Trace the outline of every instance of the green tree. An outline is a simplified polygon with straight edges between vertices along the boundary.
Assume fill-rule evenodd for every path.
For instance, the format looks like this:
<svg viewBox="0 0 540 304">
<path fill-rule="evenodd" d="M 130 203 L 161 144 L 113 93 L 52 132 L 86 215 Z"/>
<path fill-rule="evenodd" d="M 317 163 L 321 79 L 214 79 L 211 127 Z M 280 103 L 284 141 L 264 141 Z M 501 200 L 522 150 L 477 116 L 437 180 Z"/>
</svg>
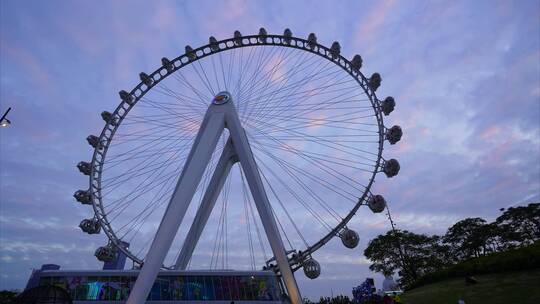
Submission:
<svg viewBox="0 0 540 304">
<path fill-rule="evenodd" d="M 381 273 L 386 276 L 398 272 L 401 278 L 400 283 L 404 285 L 410 284 L 423 275 L 438 269 L 447 265 L 449 260 L 447 256 L 448 248 L 441 244 L 440 236 L 429 236 L 421 234 L 417 234 L 407 231 L 395 230 L 397 231 L 389 231 L 384 235 L 380 235 L 369 242 L 368 247 L 364 250 L 364 255 L 374 263 L 369 266 L 370 270 Z"/>
<path fill-rule="evenodd" d="M 512 207 L 508 209 L 500 216 L 495 221 L 500 230 L 500 234 L 503 241 L 507 247 L 526 246 L 531 244 L 540 239 L 540 203 L 532 203 L 526 206 Z"/>
<path fill-rule="evenodd" d="M 15 290 L 4 290 L 0 291 L 0 303 L 4 304 L 15 303 L 15 300 L 17 296 L 19 293 L 19 291 Z"/>
<path fill-rule="evenodd" d="M 459 260 L 465 260 L 471 257 L 478 257 L 485 254 L 487 251 L 488 230 L 487 222 L 481 218 L 467 218 L 458 222 L 449 228 L 443 238 L 444 243 L 449 245 L 454 259 Z"/>
</svg>

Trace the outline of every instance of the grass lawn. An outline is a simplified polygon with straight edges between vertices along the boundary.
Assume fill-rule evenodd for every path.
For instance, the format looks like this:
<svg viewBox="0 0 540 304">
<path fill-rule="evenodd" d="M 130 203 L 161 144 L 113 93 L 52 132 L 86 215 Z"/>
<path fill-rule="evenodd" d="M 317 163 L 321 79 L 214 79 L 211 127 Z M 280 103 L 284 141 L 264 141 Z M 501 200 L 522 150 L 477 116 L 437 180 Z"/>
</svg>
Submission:
<svg viewBox="0 0 540 304">
<path fill-rule="evenodd" d="M 474 304 L 479 303 L 483 304 L 534 303 L 540 303 L 540 269 L 534 269 L 532 270 L 500 273 L 474 276 L 478 281 L 478 284 L 466 286 L 464 278 L 452 279 L 416 288 L 405 293 L 402 297 L 404 304 L 457 304 L 460 298 L 464 300 L 467 304 Z"/>
</svg>

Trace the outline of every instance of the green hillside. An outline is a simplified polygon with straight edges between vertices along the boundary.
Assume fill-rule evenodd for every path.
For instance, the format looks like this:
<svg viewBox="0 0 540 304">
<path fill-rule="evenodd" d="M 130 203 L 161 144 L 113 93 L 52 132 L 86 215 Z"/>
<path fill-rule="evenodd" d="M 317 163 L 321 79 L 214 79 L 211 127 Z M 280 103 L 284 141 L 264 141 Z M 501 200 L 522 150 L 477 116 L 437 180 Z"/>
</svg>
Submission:
<svg viewBox="0 0 540 304">
<path fill-rule="evenodd" d="M 404 303 L 409 304 L 432 304 L 436 303 L 445 304 L 456 304 L 461 297 L 467 304 L 480 304 L 535 303 L 540 303 L 540 269 L 522 271 L 480 275 L 474 277 L 478 280 L 478 284 L 466 286 L 464 278 L 458 278 L 450 279 L 416 288 L 405 293 L 402 298 Z"/>
</svg>

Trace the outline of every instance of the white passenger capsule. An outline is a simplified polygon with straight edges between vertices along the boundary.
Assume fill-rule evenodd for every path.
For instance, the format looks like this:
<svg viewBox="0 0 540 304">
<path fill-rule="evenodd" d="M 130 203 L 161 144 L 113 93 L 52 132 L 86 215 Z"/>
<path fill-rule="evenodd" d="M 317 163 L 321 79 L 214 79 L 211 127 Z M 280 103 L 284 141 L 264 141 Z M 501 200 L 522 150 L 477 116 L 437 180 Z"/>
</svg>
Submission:
<svg viewBox="0 0 540 304">
<path fill-rule="evenodd" d="M 150 76 L 143 72 L 142 71 L 139 75 L 141 81 L 147 86 L 151 86 L 154 82 L 154 81 Z"/>
<path fill-rule="evenodd" d="M 266 43 L 267 41 L 267 33 L 266 31 L 262 26 L 259 31 L 259 35 L 258 40 L 262 43 Z"/>
<path fill-rule="evenodd" d="M 401 127 L 397 125 L 395 125 L 389 129 L 387 129 L 386 134 L 386 138 L 389 142 L 392 145 L 398 142 L 401 138 L 403 134 Z"/>
<path fill-rule="evenodd" d="M 287 27 L 284 31 L 284 35 L 283 33 L 284 38 L 284 42 L 288 44 L 290 44 L 292 39 L 292 31 L 289 29 Z"/>
<path fill-rule="evenodd" d="M 186 44 L 185 51 L 185 52 L 187 56 L 190 60 L 195 60 L 197 57 L 196 53 L 191 46 L 187 45 Z"/>
<path fill-rule="evenodd" d="M 308 46 L 313 50 L 317 44 L 317 39 L 315 34 L 314 33 L 310 33 L 307 40 L 308 40 Z"/>
<path fill-rule="evenodd" d="M 77 164 L 77 169 L 78 167 L 79 171 L 85 175 L 90 175 L 91 171 L 91 164 L 87 162 L 82 161 Z"/>
<path fill-rule="evenodd" d="M 314 259 L 313 258 L 309 258 L 302 263 L 304 274 L 305 272 L 306 277 L 313 279 L 314 279 L 320 276 L 321 270 L 320 264 Z"/>
<path fill-rule="evenodd" d="M 132 105 L 135 99 L 133 96 L 124 90 L 120 90 L 122 91 L 119 91 L 119 95 L 123 101 L 129 104 L 130 105 Z"/>
<path fill-rule="evenodd" d="M 359 237 L 358 233 L 353 230 L 346 228 L 342 231 L 341 235 L 341 239 L 344 246 L 351 249 L 355 248 L 358 245 L 359 241 Z"/>
<path fill-rule="evenodd" d="M 79 226 L 83 232 L 90 234 L 99 234 L 101 229 L 101 227 L 99 223 L 99 221 L 94 218 L 90 219 L 83 219 L 80 224 Z"/>
<path fill-rule="evenodd" d="M 369 80 L 369 85 L 372 90 L 375 91 L 378 89 L 381 83 L 382 79 L 379 73 L 373 73 Z"/>
<path fill-rule="evenodd" d="M 242 40 L 242 36 L 240 32 L 240 30 L 239 32 L 238 30 L 234 32 L 234 43 L 238 46 L 242 45 L 243 44 Z"/>
<path fill-rule="evenodd" d="M 386 116 L 390 114 L 394 109 L 396 104 L 394 98 L 390 96 L 387 96 L 381 103 L 381 110 Z"/>
<path fill-rule="evenodd" d="M 111 124 L 111 125 L 115 126 L 117 125 L 117 121 L 113 114 L 107 111 L 103 111 L 101 114 L 102 119 L 107 123 Z"/>
<path fill-rule="evenodd" d="M 89 190 L 77 190 L 73 195 L 76 200 L 81 203 L 87 205 L 91 205 L 91 194 Z"/>
<path fill-rule="evenodd" d="M 99 143 L 99 137 L 98 137 L 94 135 L 89 135 L 86 139 L 89 145 L 90 145 L 94 148 L 98 147 Z"/>
<path fill-rule="evenodd" d="M 116 256 L 116 250 L 110 245 L 106 245 L 108 246 L 102 246 L 96 249 L 95 254 L 97 258 L 97 259 L 103 262 L 108 262 L 114 260 Z"/>
<path fill-rule="evenodd" d="M 382 195 L 375 195 L 371 197 L 368 202 L 368 206 L 371 210 L 371 211 L 375 213 L 379 213 L 383 211 L 384 210 L 386 206 L 386 202 Z"/>
<path fill-rule="evenodd" d="M 360 55 L 356 54 L 351 61 L 351 64 L 352 68 L 357 69 L 355 70 L 360 70 L 361 66 L 362 68 L 363 61 Z"/>
<path fill-rule="evenodd" d="M 218 41 L 217 40 L 214 36 L 210 36 L 209 39 L 210 48 L 214 51 L 218 51 L 219 49 Z"/>
<path fill-rule="evenodd" d="M 399 173 L 400 167 L 400 166 L 399 162 L 395 159 L 390 159 L 384 163 L 383 170 L 383 171 L 389 179 L 390 178 L 395 176 Z"/>
<path fill-rule="evenodd" d="M 341 49 L 339 42 L 335 41 L 332 45 L 330 49 L 330 52 L 333 59 L 337 59 L 339 57 Z"/>
<path fill-rule="evenodd" d="M 174 71 L 174 65 L 168 58 L 164 57 L 161 59 L 162 65 L 162 66 L 166 68 L 166 69 L 169 73 Z"/>
</svg>

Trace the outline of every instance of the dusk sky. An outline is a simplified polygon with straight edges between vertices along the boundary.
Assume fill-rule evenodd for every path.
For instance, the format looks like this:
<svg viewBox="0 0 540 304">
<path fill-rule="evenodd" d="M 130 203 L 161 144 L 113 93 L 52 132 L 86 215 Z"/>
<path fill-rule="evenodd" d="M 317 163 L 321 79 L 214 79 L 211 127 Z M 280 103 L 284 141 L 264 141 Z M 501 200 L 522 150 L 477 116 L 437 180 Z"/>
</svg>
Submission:
<svg viewBox="0 0 540 304">
<path fill-rule="evenodd" d="M 334 40 L 340 42 L 344 57 L 362 54 L 364 75 L 380 72 L 383 81 L 378 96 L 393 96 L 397 104 L 395 112 L 385 119 L 385 126 L 400 125 L 405 132 L 400 143 L 385 148 L 384 157 L 399 159 L 401 166 L 400 175 L 391 179 L 378 175 L 372 191 L 384 194 L 398 228 L 429 234 L 441 234 L 455 222 L 466 217 L 482 217 L 490 222 L 498 216 L 501 208 L 540 201 L 540 1 L 150 1 L 26 1 L 2 0 L 0 6 L 0 112 L 13 108 L 9 115 L 12 126 L 0 129 L 0 289 L 23 289 L 32 269 L 47 263 L 61 264 L 63 269 L 100 269 L 102 264 L 94 258 L 94 249 L 106 243 L 106 235 L 85 235 L 78 226 L 81 220 L 92 216 L 91 208 L 73 200 L 73 192 L 88 185 L 88 178 L 79 173 L 75 166 L 80 160 L 90 161 L 92 151 L 85 139 L 89 134 L 98 134 L 104 126 L 99 114 L 105 110 L 111 111 L 119 104 L 118 90 L 129 90 L 139 83 L 138 72 L 156 70 L 162 57 L 174 58 L 184 53 L 185 45 L 199 46 L 207 43 L 209 35 L 224 40 L 238 30 L 244 34 L 256 34 L 261 26 L 271 34 L 280 34 L 289 27 L 295 36 L 304 37 L 316 32 L 319 43 L 330 46 Z M 374 214 L 363 208 L 348 225 L 360 233 L 360 245 L 354 250 L 345 249 L 338 239 L 334 239 L 315 256 L 323 268 L 319 279 L 308 280 L 300 270 L 296 275 L 303 295 L 310 297 L 342 293 L 348 294 L 367 277 L 375 277 L 379 286 L 383 276 L 370 272 L 363 252 L 369 240 L 391 228 L 384 214 Z"/>
</svg>

